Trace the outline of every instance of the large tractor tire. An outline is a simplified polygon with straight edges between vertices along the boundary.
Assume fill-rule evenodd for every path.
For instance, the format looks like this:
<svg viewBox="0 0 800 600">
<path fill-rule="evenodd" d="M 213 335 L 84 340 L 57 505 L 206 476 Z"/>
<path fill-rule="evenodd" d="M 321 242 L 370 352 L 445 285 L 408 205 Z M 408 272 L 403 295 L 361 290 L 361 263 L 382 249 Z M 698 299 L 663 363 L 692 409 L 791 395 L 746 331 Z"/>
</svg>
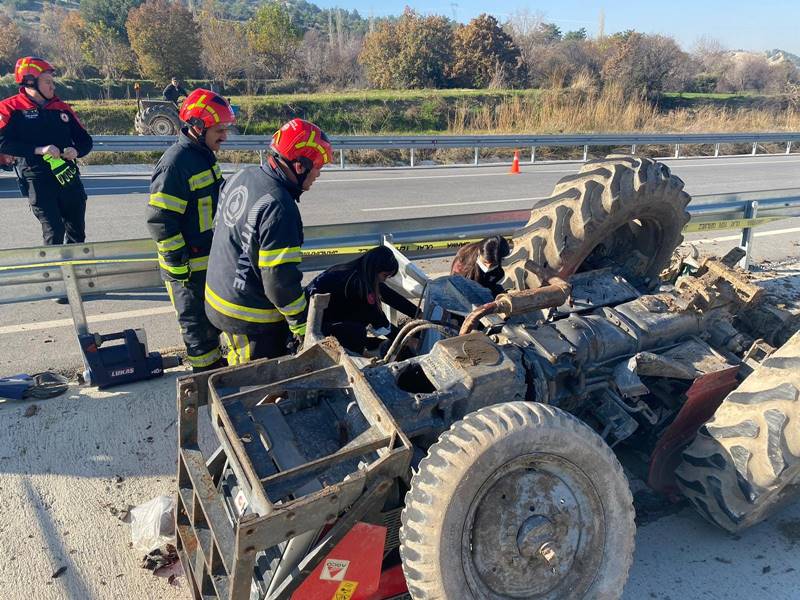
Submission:
<svg viewBox="0 0 800 600">
<path fill-rule="evenodd" d="M 138 111 L 135 116 L 134 126 L 135 132 L 139 135 L 147 135 L 147 128 L 143 120 L 142 112 Z"/>
<path fill-rule="evenodd" d="M 746 378 L 739 387 L 725 398 L 711 420 L 701 427 L 696 438 L 683 453 L 683 461 L 676 471 L 677 482 L 682 492 L 705 518 L 729 531 L 740 531 L 766 518 L 790 501 L 800 499 L 800 332 L 793 337 Z"/>
<path fill-rule="evenodd" d="M 180 129 L 180 124 L 177 109 L 171 106 L 165 104 L 149 106 L 143 111 L 142 118 L 146 135 L 159 135 L 163 136 L 172 135 L 176 135 Z"/>
<path fill-rule="evenodd" d="M 657 286 L 659 273 L 667 266 L 674 250 L 682 241 L 681 231 L 690 218 L 685 209 L 691 197 L 683 191 L 684 181 L 672 174 L 667 166 L 650 159 L 624 155 L 611 155 L 603 159 L 588 162 L 577 174 L 562 178 L 556 185 L 550 198 L 535 205 L 526 226 L 514 234 L 514 251 L 506 261 L 507 284 L 519 289 L 537 288 L 550 276 L 565 278 L 577 272 L 610 265 L 637 287 L 648 289 Z"/>
<path fill-rule="evenodd" d="M 634 513 L 629 485 L 614 454 L 597 434 L 568 413 L 539 403 L 513 402 L 484 407 L 457 422 L 432 445 L 412 478 L 401 519 L 400 552 L 410 595 L 414 600 L 561 599 L 582 598 L 600 600 L 619 599 L 628 576 L 634 545 Z"/>
</svg>

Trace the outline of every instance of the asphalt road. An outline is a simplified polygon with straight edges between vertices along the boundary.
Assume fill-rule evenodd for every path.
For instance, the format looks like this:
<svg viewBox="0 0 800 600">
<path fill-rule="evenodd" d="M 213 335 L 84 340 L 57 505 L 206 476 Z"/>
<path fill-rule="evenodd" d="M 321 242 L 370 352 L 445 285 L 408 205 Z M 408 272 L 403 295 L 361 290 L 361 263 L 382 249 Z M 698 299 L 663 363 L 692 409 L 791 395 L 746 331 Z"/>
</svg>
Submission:
<svg viewBox="0 0 800 600">
<path fill-rule="evenodd" d="M 302 197 L 301 210 L 306 225 L 371 221 L 412 217 L 485 212 L 530 207 L 537 199 L 549 196 L 555 183 L 561 178 L 578 171 L 581 163 L 551 164 L 524 165 L 520 176 L 508 176 L 508 166 L 437 168 L 325 171 L 312 190 Z M 800 187 L 800 156 L 708 159 L 683 159 L 666 161 L 685 182 L 687 192 L 693 195 Z M 84 178 L 89 198 L 87 213 L 87 233 L 89 241 L 102 241 L 147 237 L 144 219 L 149 180 L 147 174 L 100 177 L 92 176 L 100 167 L 87 169 Z M 0 180 L 0 218 L 3 234 L 0 238 L 0 248 L 36 246 L 41 243 L 40 226 L 31 213 L 26 199 L 20 197 L 15 180 L 5 177 Z"/>
<path fill-rule="evenodd" d="M 486 212 L 531 206 L 537 198 L 548 196 L 557 180 L 580 169 L 580 164 L 525 165 L 520 176 L 507 176 L 508 167 L 343 171 L 332 170 L 324 174 L 311 192 L 304 196 L 300 206 L 307 224 L 365 221 L 461 213 Z M 69 307 L 47 301 L 0 306 L 0 376 L 22 372 L 76 369 L 82 364 L 71 324 Z M 800 156 L 671 160 L 673 171 L 685 180 L 690 195 L 800 187 Z M 140 176 L 85 177 L 90 195 L 87 232 L 93 241 L 146 237 L 144 218 L 147 182 L 145 173 Z M 178 348 L 181 342 L 175 318 L 165 293 L 114 294 L 87 300 L 85 306 L 92 330 L 106 333 L 132 327 L 145 327 L 152 349 Z M 26 200 L 13 197 L 12 182 L 0 179 L 0 249 L 39 245 L 38 223 L 29 211 Z M 756 263 L 800 256 L 800 219 L 787 219 L 758 228 L 753 256 Z M 722 232 L 704 243 L 704 248 L 719 254 L 737 243 L 737 231 Z M 447 268 L 444 260 L 423 265 L 430 272 L 442 272 Z"/>
<path fill-rule="evenodd" d="M 176 430 L 175 373 L 162 378 L 105 391 L 74 387 L 58 398 L 35 402 L 39 410 L 29 417 L 31 402 L 0 404 L 0 416 L 4 432 L 0 439 L 0 539 L 10 541 L 3 548 L 0 573 L 3 600 L 100 600 L 135 599 L 188 600 L 190 596 L 185 577 L 178 578 L 177 587 L 139 567 L 142 554 L 130 548 L 131 526 L 119 520 L 120 512 L 158 496 L 175 494 Z M 797 557 L 800 543 L 800 503 L 796 502 L 766 521 L 737 535 L 730 535 L 704 522 L 692 509 L 667 506 L 655 514 L 636 501 L 638 522 L 634 560 L 622 600 L 758 600 L 797 600 L 800 580 Z M 200 411 L 200 447 L 207 453 L 215 447 L 205 410 Z M 645 489 L 642 481 L 630 478 L 633 490 Z"/>
</svg>

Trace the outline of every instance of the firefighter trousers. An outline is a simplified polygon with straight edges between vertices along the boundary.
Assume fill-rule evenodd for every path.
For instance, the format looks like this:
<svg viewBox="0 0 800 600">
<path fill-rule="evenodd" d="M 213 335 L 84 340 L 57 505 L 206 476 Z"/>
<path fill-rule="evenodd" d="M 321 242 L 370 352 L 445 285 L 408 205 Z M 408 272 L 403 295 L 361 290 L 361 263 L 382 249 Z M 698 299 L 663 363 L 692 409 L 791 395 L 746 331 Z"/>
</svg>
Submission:
<svg viewBox="0 0 800 600">
<path fill-rule="evenodd" d="M 288 348 L 289 334 L 288 326 L 284 320 L 280 325 L 276 324 L 272 328 L 274 332 L 255 334 L 239 334 L 227 332 L 222 332 L 222 344 L 227 347 L 226 357 L 229 365 L 237 365 L 261 358 L 274 358 L 285 355 L 290 352 Z"/>
<path fill-rule="evenodd" d="M 218 367 L 221 356 L 219 345 L 219 331 L 209 321 L 205 312 L 204 295 L 206 275 L 205 271 L 192 272 L 187 282 L 180 282 L 171 280 L 165 282 L 170 299 L 176 311 L 183 339 L 187 352 L 187 359 L 194 371 L 201 371 L 213 367 Z"/>
<path fill-rule="evenodd" d="M 62 186 L 53 178 L 44 177 L 26 180 L 28 187 L 28 198 L 33 213 L 41 223 L 44 245 L 59 245 L 64 243 L 66 235 L 66 243 L 82 243 L 85 239 L 85 217 L 87 196 L 80 178 L 66 186 Z"/>
</svg>

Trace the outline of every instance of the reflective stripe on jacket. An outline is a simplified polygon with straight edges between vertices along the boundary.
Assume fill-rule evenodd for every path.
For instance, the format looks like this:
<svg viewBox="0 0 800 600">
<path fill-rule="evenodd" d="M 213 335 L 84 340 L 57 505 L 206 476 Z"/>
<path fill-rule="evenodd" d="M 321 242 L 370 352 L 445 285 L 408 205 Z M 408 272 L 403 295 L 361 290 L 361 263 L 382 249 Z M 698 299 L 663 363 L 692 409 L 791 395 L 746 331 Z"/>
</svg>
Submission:
<svg viewBox="0 0 800 600">
<path fill-rule="evenodd" d="M 185 278 L 189 271 L 206 270 L 213 232 L 213 222 L 223 181 L 222 174 L 213 152 L 189 138 L 184 127 L 179 136 L 178 141 L 166 151 L 158 162 L 152 175 L 147 213 L 148 229 L 157 246 L 159 262 L 164 278 Z"/>
<path fill-rule="evenodd" d="M 292 333 L 304 336 L 307 307 L 306 296 L 301 284 L 302 276 L 300 269 L 303 226 L 297 202 L 302 189 L 287 179 L 284 173 L 275 165 L 266 164 L 242 169 L 227 182 L 223 190 L 209 264 L 206 289 L 206 311 L 210 321 L 221 330 L 239 334 L 265 333 L 285 319 Z"/>
</svg>

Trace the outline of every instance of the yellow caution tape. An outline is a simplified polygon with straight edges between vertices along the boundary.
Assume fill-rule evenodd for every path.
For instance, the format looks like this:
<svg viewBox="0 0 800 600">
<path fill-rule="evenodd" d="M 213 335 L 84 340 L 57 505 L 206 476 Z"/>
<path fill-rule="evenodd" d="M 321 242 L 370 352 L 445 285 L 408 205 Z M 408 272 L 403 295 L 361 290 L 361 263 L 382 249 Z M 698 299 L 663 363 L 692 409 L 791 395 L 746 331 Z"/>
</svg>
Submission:
<svg viewBox="0 0 800 600">
<path fill-rule="evenodd" d="M 697 222 L 691 222 L 682 230 L 685 233 L 717 231 L 733 229 L 752 228 L 788 217 L 771 216 L 745 219 Z M 83 259 L 35 263 L 23 265 L 7 266 L 0 267 L 0 272 L 4 271 L 31 268 L 58 267 L 64 265 L 87 265 L 146 262 L 157 262 L 157 258 L 103 259 Z M 484 238 L 412 242 L 393 245 L 402 252 L 413 252 L 444 249 L 456 249 L 473 242 L 479 241 Z M 359 246 L 330 247 L 302 249 L 302 257 L 313 257 L 362 254 L 379 245 L 377 243 Z"/>
<path fill-rule="evenodd" d="M 761 217 L 745 219 L 739 219 L 719 221 L 697 222 L 690 222 L 682 231 L 688 233 L 714 231 L 736 229 L 751 228 L 778 220 L 786 217 L 773 216 L 769 217 Z"/>
<path fill-rule="evenodd" d="M 22 265 L 4 266 L 0 267 L 0 271 L 14 270 L 18 269 L 31 268 L 56 267 L 68 265 L 78 266 L 83 265 L 109 264 L 122 263 L 147 262 L 157 262 L 157 257 L 147 258 L 143 258 L 121 259 L 82 259 L 59 261 L 36 263 Z"/>
<path fill-rule="evenodd" d="M 392 245 L 402 252 L 431 250 L 434 249 L 446 249 L 451 248 L 455 249 L 473 242 L 479 241 L 484 238 L 447 240 L 424 242 L 412 242 Z M 355 247 L 333 247 L 325 248 L 303 249 L 302 253 L 304 257 L 311 256 L 323 256 L 343 254 L 358 254 L 363 253 L 377 246 L 378 244 Z"/>
</svg>

